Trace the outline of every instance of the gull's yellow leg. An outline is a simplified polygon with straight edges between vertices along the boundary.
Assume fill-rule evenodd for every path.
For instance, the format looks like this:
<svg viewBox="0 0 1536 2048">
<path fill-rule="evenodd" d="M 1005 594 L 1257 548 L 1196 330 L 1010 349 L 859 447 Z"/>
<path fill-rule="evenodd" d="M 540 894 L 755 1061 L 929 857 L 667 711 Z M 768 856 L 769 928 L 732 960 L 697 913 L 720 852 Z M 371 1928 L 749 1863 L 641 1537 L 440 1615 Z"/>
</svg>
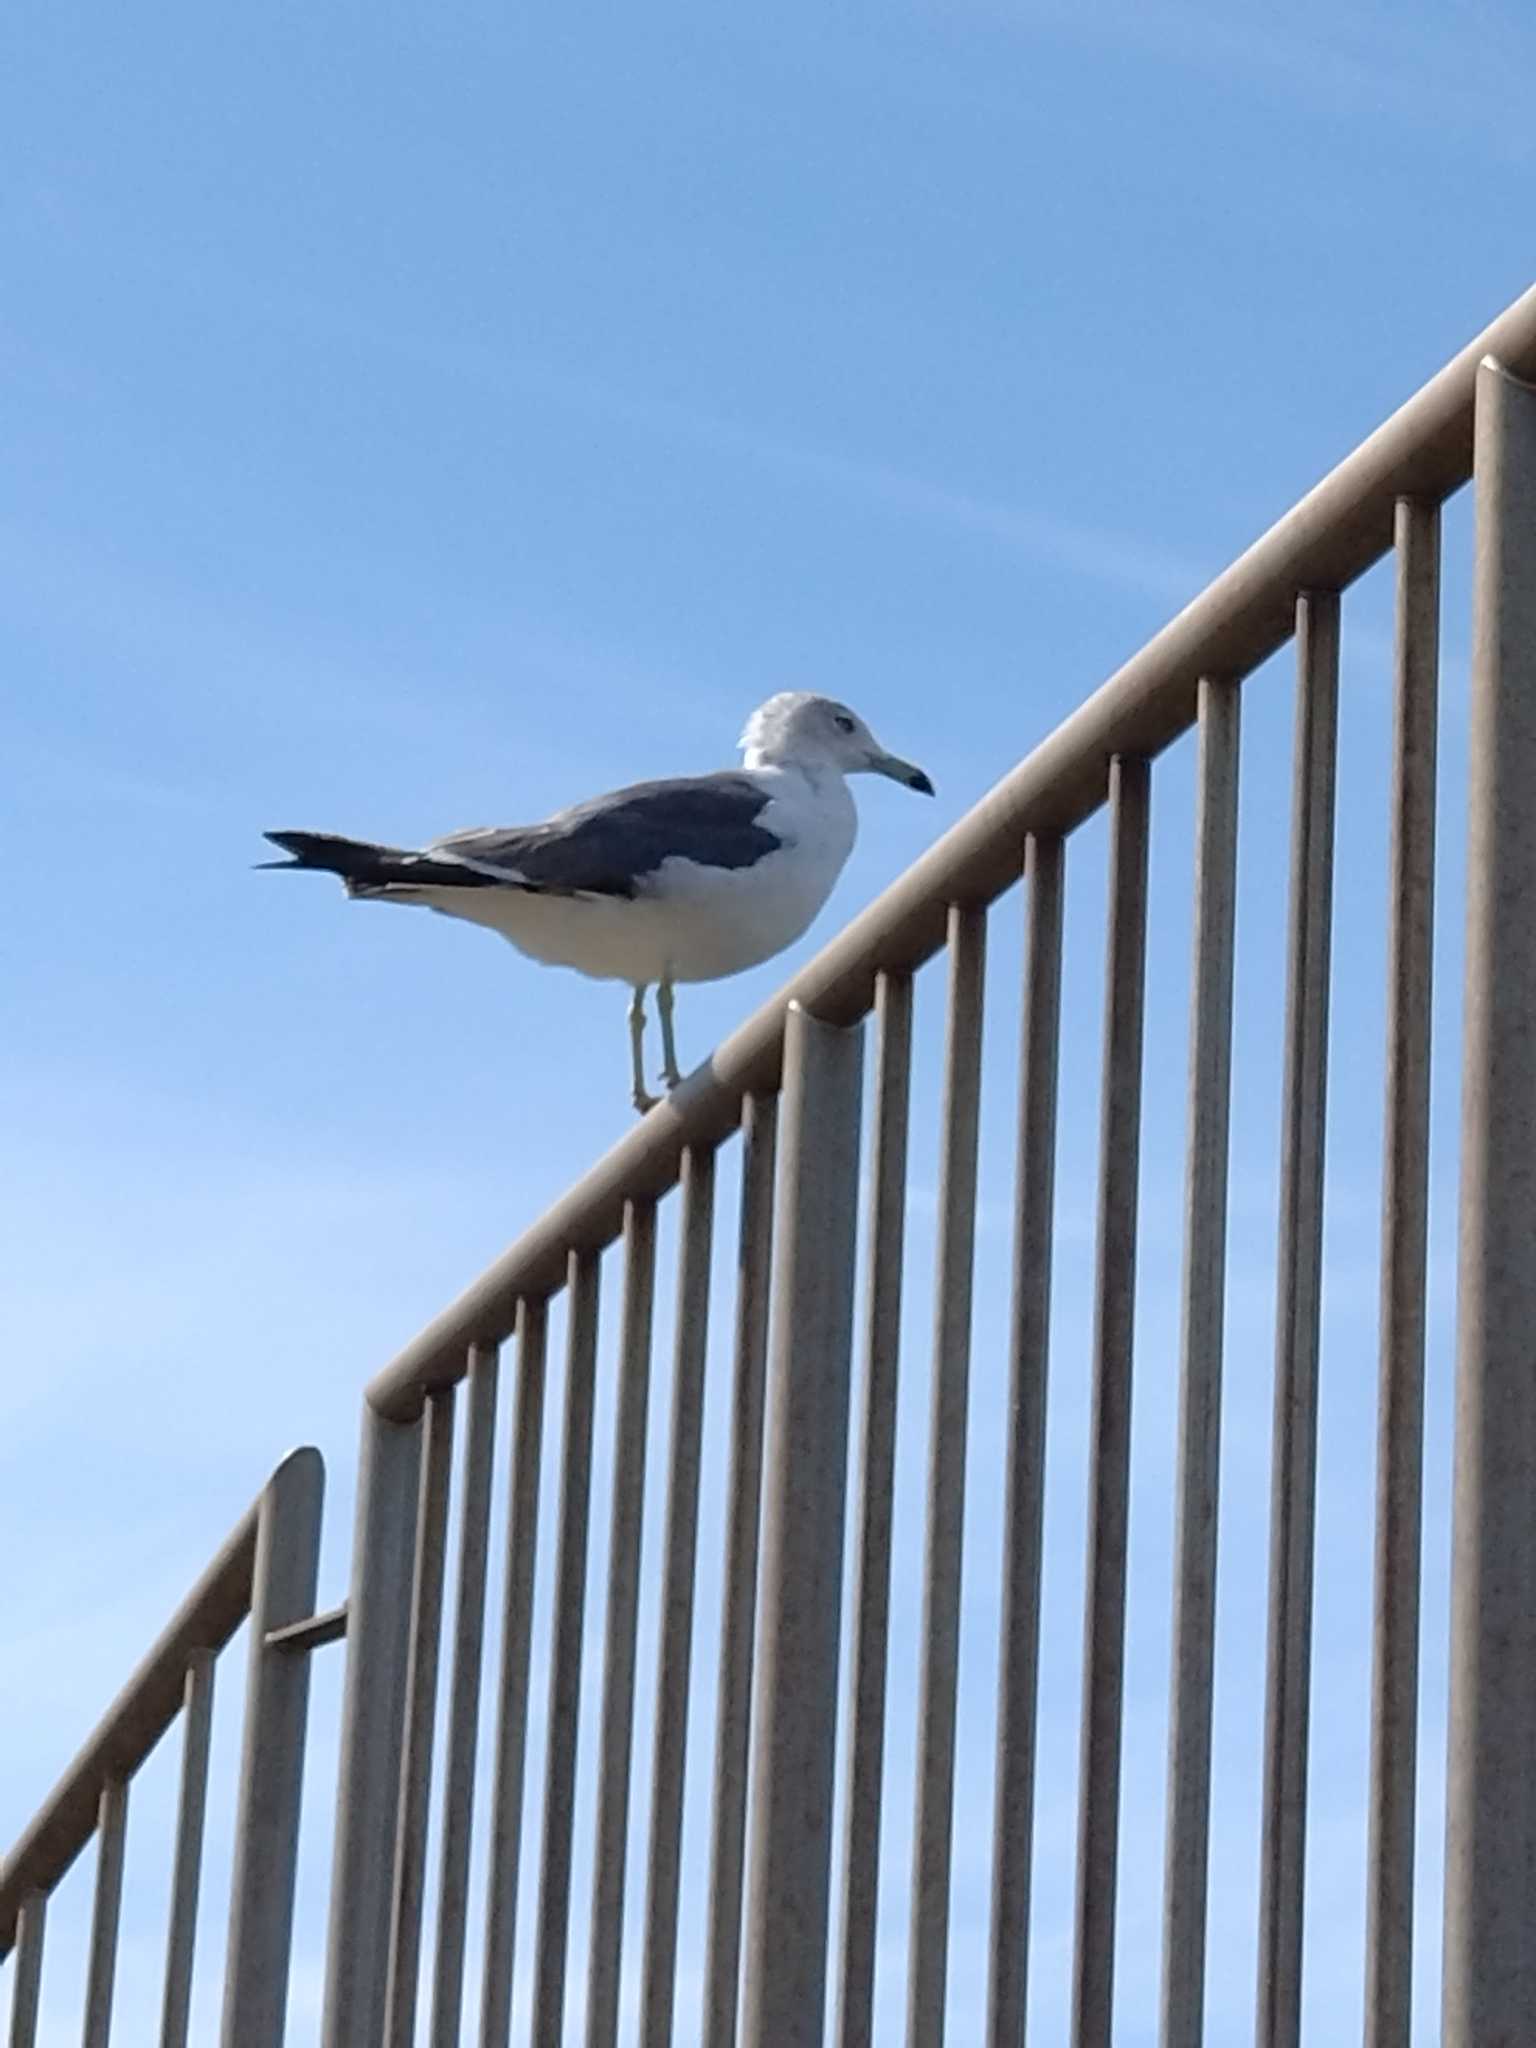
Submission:
<svg viewBox="0 0 1536 2048">
<path fill-rule="evenodd" d="M 683 1077 L 678 1065 L 674 1035 L 674 992 L 671 982 L 663 979 L 657 986 L 657 1009 L 661 1027 L 663 1047 L 663 1078 L 669 1090 L 679 1085 Z"/>
<path fill-rule="evenodd" d="M 646 1091 L 643 1058 L 643 1039 L 646 1021 L 644 1004 L 645 992 L 644 985 L 635 987 L 628 1015 L 632 1062 L 633 1103 L 637 1112 L 643 1115 L 656 1105 L 657 1099 Z"/>
</svg>

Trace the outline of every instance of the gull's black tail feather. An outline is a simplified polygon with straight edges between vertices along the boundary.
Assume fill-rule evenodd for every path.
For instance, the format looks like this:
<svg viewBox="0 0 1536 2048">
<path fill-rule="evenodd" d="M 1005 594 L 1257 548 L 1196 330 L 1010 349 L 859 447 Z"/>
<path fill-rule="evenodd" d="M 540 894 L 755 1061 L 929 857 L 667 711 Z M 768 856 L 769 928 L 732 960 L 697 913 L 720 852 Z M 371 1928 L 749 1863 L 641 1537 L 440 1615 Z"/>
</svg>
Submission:
<svg viewBox="0 0 1536 2048">
<path fill-rule="evenodd" d="M 339 835 L 294 831 L 265 832 L 264 837 L 292 857 L 287 860 L 259 863 L 262 868 L 290 868 L 334 873 L 351 886 L 369 888 L 422 879 L 419 861 L 405 850 L 350 839 Z"/>
<path fill-rule="evenodd" d="M 258 863 L 257 867 L 328 872 L 341 877 L 349 892 L 361 894 L 398 890 L 404 893 L 426 886 L 472 888 L 515 885 L 515 878 L 502 879 L 456 861 L 326 833 L 281 831 L 264 833 L 265 838 L 291 856 L 288 860 Z"/>
</svg>

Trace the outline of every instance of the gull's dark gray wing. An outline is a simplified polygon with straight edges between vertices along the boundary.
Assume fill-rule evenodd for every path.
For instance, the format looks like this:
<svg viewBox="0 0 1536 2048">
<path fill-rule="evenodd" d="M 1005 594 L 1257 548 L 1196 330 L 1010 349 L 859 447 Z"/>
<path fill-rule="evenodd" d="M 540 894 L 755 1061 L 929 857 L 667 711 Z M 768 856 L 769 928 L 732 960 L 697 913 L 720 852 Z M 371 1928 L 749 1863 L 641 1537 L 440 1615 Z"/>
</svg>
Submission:
<svg viewBox="0 0 1536 2048">
<path fill-rule="evenodd" d="M 633 898 L 667 859 L 682 858 L 701 866 L 729 870 L 747 868 L 783 846 L 780 837 L 760 821 L 771 797 L 748 774 L 722 774 L 642 783 L 581 803 L 531 827 L 462 831 L 433 842 L 424 855 L 437 858 L 434 882 L 455 862 L 465 863 L 471 877 L 560 894 L 592 894 Z"/>
</svg>

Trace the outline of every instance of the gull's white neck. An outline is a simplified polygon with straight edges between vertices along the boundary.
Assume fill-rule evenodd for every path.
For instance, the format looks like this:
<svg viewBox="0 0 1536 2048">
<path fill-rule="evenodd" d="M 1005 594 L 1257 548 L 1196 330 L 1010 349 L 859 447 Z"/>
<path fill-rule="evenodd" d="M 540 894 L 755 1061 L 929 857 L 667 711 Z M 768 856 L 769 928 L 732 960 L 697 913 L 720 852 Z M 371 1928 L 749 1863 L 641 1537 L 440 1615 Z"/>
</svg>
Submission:
<svg viewBox="0 0 1536 2048">
<path fill-rule="evenodd" d="M 843 771 L 834 761 L 822 754 L 785 751 L 771 742 L 744 749 L 743 764 L 748 771 L 773 770 L 801 775 L 813 790 L 820 791 L 843 783 Z"/>
</svg>

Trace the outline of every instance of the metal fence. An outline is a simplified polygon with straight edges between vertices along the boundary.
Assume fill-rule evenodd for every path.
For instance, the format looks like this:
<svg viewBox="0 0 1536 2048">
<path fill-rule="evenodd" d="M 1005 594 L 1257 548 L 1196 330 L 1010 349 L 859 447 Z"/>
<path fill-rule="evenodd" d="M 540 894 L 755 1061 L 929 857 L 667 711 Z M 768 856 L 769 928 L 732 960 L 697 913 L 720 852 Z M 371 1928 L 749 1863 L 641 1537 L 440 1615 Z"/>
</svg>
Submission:
<svg viewBox="0 0 1536 2048">
<path fill-rule="evenodd" d="M 158 2039 L 164 2048 L 184 2048 L 188 2041 L 203 1861 L 216 1662 L 243 1621 L 250 1624 L 236 1846 L 224 1971 L 227 2038 L 250 2044 L 280 2042 L 286 2007 L 309 1681 L 306 1647 L 327 1635 L 326 1619 L 313 1616 L 325 1475 L 320 1454 L 305 1447 L 282 1461 L 160 1635 L 0 1868 L 0 1958 L 14 1956 L 10 2048 L 33 2048 L 38 2032 L 48 1901 L 79 1856 L 94 1842 L 96 1866 L 81 2036 L 85 2048 L 107 2048 L 112 2026 L 131 1782 L 175 1721 L 181 1721 L 181 1769 Z M 135 2015 L 134 2036 L 148 2038 L 148 2016 Z"/>
<path fill-rule="evenodd" d="M 1255 2034 L 1262 2048 L 1301 2038 L 1341 593 L 1391 552 L 1397 579 L 1364 2032 L 1372 2048 L 1411 2037 L 1441 503 L 1473 476 L 1476 488 L 1443 1997 L 1440 2034 L 1454 2048 L 1536 2041 L 1536 291 L 1525 295 L 1077 711 L 367 1388 L 348 1632 L 323 2035 L 328 2047 L 701 2040 L 711 2048 L 879 2039 L 898 1364 L 904 1332 L 915 976 L 939 955 L 946 980 L 910 1880 L 899 1957 L 908 2048 L 944 2037 L 954 1858 L 960 1639 L 989 922 L 1016 888 L 1025 912 L 1005 1412 L 987 1418 L 1005 1472 L 983 2036 L 994 2048 L 1025 2038 L 1037 1767 L 1062 977 L 1072 835 L 1108 814 L 1070 2040 L 1106 2044 L 1114 2024 L 1151 815 L 1157 756 L 1191 732 L 1197 755 L 1160 2035 L 1169 2048 L 1203 2039 L 1207 1973 L 1220 1423 L 1227 1252 L 1240 707 L 1246 677 L 1295 641 L 1294 721 Z M 106 2042 L 113 1899 L 127 1773 L 164 1725 L 188 1677 L 189 1880 L 195 1891 L 199 1684 L 248 1599 L 260 1615 L 248 1785 L 294 1754 L 304 1658 L 282 1659 L 281 1621 L 300 1621 L 309 1596 L 292 1565 L 280 1614 L 249 1516 L 0 1880 L 0 1939 L 21 1915 L 14 2040 L 26 2042 L 43 1898 L 103 1804 L 92 2042 Z M 276 2042 L 288 1927 L 283 1907 L 262 1914 L 267 1959 L 254 1980 L 231 1951 L 226 2042 Z M 252 1793 L 245 1865 L 264 1870 L 238 1897 L 290 1898 L 296 1775 L 282 1802 Z M 697 1611 L 705 1394 L 713 1390 L 729 1452 L 720 1511 L 709 1533 L 719 1617 Z M 658 1383 L 672 1403 L 660 1526 L 647 1512 L 648 1418 L 659 1320 L 671 1339 Z M 698 1901 L 698 1980 L 679 1985 L 681 1899 Z M 553 1511 L 542 1476 L 546 1380 L 559 1400 Z M 716 1243 L 717 1178 L 738 1193 L 732 1250 Z M 511 1385 L 511 1453 L 496 1456 L 503 1346 Z M 600 1394 L 611 1401 L 611 1449 L 594 1462 Z M 269 1760 L 263 1688 L 284 1688 Z M 671 1289 L 658 1286 L 661 1246 L 675 1251 Z"/>
</svg>

